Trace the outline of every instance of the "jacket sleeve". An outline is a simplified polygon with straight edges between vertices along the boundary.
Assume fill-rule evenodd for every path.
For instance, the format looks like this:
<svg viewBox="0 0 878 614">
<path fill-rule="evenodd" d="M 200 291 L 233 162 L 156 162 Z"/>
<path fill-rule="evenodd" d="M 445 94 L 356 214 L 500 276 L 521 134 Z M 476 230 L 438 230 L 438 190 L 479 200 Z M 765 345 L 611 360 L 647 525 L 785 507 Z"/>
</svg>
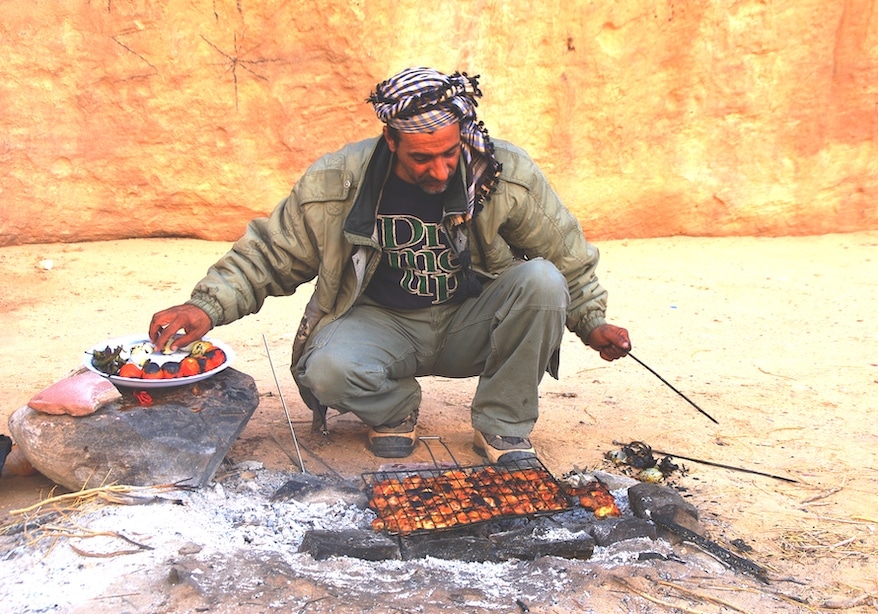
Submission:
<svg viewBox="0 0 878 614">
<path fill-rule="evenodd" d="M 561 201 L 543 173 L 523 151 L 511 148 L 503 160 L 503 176 L 506 180 L 504 194 L 497 194 L 498 200 L 505 201 L 505 219 L 497 230 L 517 254 L 527 258 L 543 257 L 553 262 L 567 280 L 570 299 L 567 315 L 567 327 L 585 341 L 591 332 L 606 321 L 607 291 L 600 285 L 596 272 L 599 259 L 599 250 L 586 240 L 579 222 Z M 486 204 L 486 210 L 493 206 L 493 201 Z"/>
<path fill-rule="evenodd" d="M 284 296 L 293 294 L 298 286 L 314 278 L 319 270 L 318 247 L 301 208 L 296 187 L 290 196 L 280 202 L 269 217 L 253 219 L 248 225 L 245 233 L 222 258 L 210 267 L 205 277 L 197 283 L 188 302 L 201 308 L 208 314 L 214 326 L 230 323 L 246 315 L 259 311 L 268 296 Z"/>
</svg>

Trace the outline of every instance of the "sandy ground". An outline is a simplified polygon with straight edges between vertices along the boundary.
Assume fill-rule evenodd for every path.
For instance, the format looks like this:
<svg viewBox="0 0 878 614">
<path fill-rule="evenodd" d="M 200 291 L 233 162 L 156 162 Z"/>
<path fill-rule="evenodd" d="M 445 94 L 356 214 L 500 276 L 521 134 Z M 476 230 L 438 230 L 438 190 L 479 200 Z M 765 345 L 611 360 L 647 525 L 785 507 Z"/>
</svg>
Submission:
<svg viewBox="0 0 878 614">
<path fill-rule="evenodd" d="M 601 281 L 610 291 L 610 320 L 630 330 L 635 354 L 717 420 L 714 424 L 630 358 L 607 364 L 569 333 L 563 341 L 561 379 L 545 379 L 541 388 L 541 418 L 532 437 L 545 463 L 556 475 L 580 467 L 607 467 L 603 456 L 618 441 L 642 440 L 662 451 L 788 477 L 796 483 L 684 461 L 688 472 L 674 480 L 701 512 L 712 538 L 724 544 L 740 538 L 753 549 L 747 555 L 785 580 L 767 588 L 716 568 L 692 578 L 640 567 L 625 571 L 633 584 L 626 590 L 595 571 L 576 579 L 587 598 L 565 602 L 556 595 L 530 604 L 533 611 L 606 611 L 670 611 L 667 602 L 689 611 L 873 611 L 878 599 L 878 496 L 878 434 L 876 404 L 878 389 L 878 232 L 796 238 L 675 238 L 602 243 Z M 7 417 L 39 391 L 78 367 L 83 349 L 107 338 L 145 331 L 152 312 L 179 302 L 228 244 L 168 239 L 0 248 L 0 329 L 4 347 L 0 363 L 0 432 L 8 433 Z M 265 397 L 229 455 L 234 461 L 258 461 L 266 470 L 293 471 L 291 439 L 263 345 L 266 335 L 291 414 L 310 469 L 318 472 L 324 463 L 348 477 L 376 469 L 381 463 L 363 448 L 364 427 L 355 420 L 331 413 L 329 441 L 308 432 L 310 416 L 298 397 L 286 366 L 291 341 L 309 291 L 307 287 L 293 297 L 269 300 L 261 312 L 211 333 L 237 349 L 236 368 L 253 376 Z M 461 463 L 481 462 L 471 450 L 468 405 L 476 380 L 423 379 L 422 433 L 441 436 Z M 47 496 L 53 484 L 40 476 L 4 476 L 0 482 L 0 527 L 16 520 L 8 513 Z M 308 611 L 356 611 L 338 586 L 329 597 L 309 603 Z M 0 577 L 27 573 L 21 556 L 0 558 Z M 430 611 L 428 606 L 372 603 L 373 611 Z M 161 611 L 187 611 L 193 602 L 164 600 Z M 89 611 L 122 611 L 109 601 L 87 603 Z M 430 461 L 428 451 L 421 445 L 413 460 Z M 692 592 L 670 594 L 674 581 Z M 514 602 L 499 611 L 523 611 Z M 234 611 L 213 603 L 213 611 Z"/>
</svg>

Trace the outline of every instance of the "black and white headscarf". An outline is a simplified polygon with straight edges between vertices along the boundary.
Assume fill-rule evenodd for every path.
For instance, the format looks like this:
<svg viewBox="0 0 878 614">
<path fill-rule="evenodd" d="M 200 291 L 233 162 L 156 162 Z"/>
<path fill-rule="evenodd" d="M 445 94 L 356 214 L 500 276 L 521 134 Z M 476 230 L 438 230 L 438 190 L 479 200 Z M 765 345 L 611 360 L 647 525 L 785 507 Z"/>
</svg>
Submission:
<svg viewBox="0 0 878 614">
<path fill-rule="evenodd" d="M 431 68 L 418 67 L 406 69 L 378 85 L 367 101 L 372 104 L 378 117 L 383 123 L 404 133 L 422 133 L 431 132 L 456 122 L 460 123 L 462 153 L 467 170 L 468 208 L 466 217 L 459 219 L 458 223 L 466 222 L 479 211 L 497 183 L 502 167 L 494 156 L 494 147 L 482 122 L 476 121 L 477 98 L 483 95 L 478 86 L 478 76 L 470 77 L 465 73 L 456 72 L 451 77 Z"/>
</svg>

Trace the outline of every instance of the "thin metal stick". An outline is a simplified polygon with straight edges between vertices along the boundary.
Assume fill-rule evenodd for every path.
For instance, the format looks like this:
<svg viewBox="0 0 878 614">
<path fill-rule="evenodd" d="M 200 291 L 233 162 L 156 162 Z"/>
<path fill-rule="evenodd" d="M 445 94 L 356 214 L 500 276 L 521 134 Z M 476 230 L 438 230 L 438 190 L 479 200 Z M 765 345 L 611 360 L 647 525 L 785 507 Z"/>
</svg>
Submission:
<svg viewBox="0 0 878 614">
<path fill-rule="evenodd" d="M 699 459 L 668 452 L 652 449 L 653 454 L 662 455 L 698 463 L 706 465 L 745 473 L 758 475 L 792 483 L 799 483 L 794 479 L 749 469 Z"/>
<path fill-rule="evenodd" d="M 653 374 L 661 381 L 685 400 L 697 410 L 709 419 L 716 424 L 720 423 L 715 419 L 702 409 L 685 395 L 667 381 L 655 371 L 643 362 L 637 358 L 630 352 L 626 355 L 633 359 Z"/>
<path fill-rule="evenodd" d="M 439 436 L 419 436 L 418 439 L 423 442 L 434 464 L 438 469 L 439 465 L 427 441 L 438 441 L 444 448 L 456 467 L 460 468 L 460 464 L 454 456 L 449 447 Z"/>
<path fill-rule="evenodd" d="M 272 359 L 267 340 L 263 333 L 263 339 L 271 370 L 273 376 L 275 381 L 278 392 L 285 415 L 287 419 L 302 473 L 307 474 L 297 439 L 290 416 L 281 388 Z"/>
</svg>

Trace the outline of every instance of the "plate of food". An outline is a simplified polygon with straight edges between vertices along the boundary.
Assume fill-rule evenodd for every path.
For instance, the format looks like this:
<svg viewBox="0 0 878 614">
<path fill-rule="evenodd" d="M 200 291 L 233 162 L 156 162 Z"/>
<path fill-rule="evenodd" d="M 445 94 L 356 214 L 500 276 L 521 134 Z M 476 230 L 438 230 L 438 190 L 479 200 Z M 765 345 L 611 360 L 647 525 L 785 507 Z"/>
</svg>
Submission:
<svg viewBox="0 0 878 614">
<path fill-rule="evenodd" d="M 146 335 L 132 335 L 107 340 L 84 351 L 83 363 L 86 368 L 109 379 L 115 385 L 127 388 L 146 389 L 165 388 L 188 385 L 208 379 L 230 366 L 235 357 L 234 351 L 226 344 L 216 339 L 204 338 L 173 351 L 157 349 Z"/>
</svg>

